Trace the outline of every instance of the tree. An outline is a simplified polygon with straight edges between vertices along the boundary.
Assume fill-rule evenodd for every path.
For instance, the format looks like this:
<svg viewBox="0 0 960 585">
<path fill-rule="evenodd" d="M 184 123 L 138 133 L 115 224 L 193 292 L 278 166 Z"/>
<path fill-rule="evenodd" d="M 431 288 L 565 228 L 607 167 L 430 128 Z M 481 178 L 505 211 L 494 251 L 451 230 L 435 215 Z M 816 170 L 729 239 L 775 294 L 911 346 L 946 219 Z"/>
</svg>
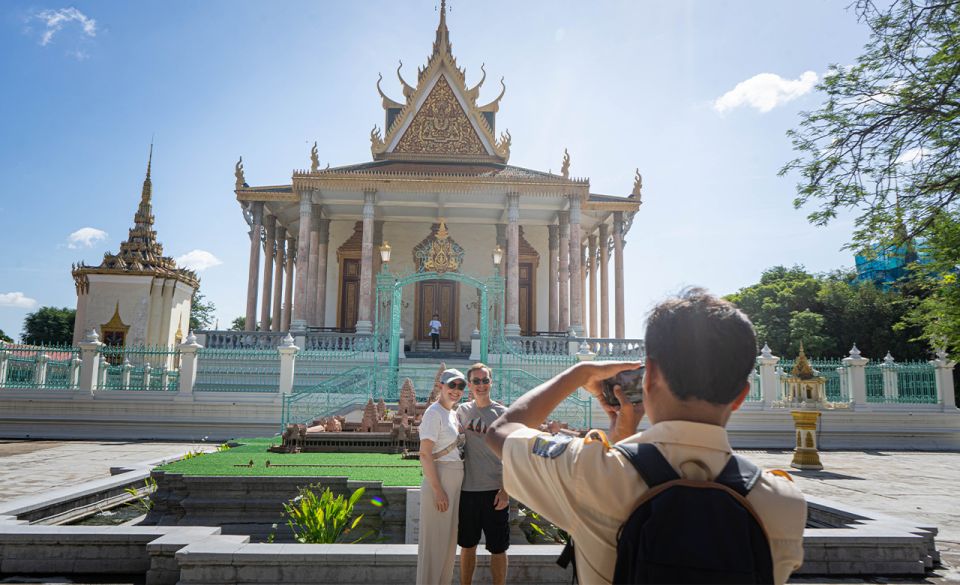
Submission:
<svg viewBox="0 0 960 585">
<path fill-rule="evenodd" d="M 245 316 L 239 316 L 233 320 L 229 329 L 231 331 L 245 331 Z"/>
<path fill-rule="evenodd" d="M 960 14 L 960 0 L 899 0 L 882 9 L 871 0 L 857 0 L 854 7 L 859 20 L 871 30 L 864 52 L 851 67 L 833 65 L 817 88 L 827 96 L 819 111 L 802 113 L 799 128 L 788 133 L 799 156 L 780 169 L 781 176 L 796 170 L 801 175 L 794 206 L 816 205 L 807 218 L 816 225 L 828 224 L 843 209 L 853 210 L 858 215 L 849 247 L 867 253 L 924 240 L 950 272 L 960 263 L 960 239 L 941 237 L 941 232 L 951 232 L 960 220 Z M 915 290 L 925 291 L 932 300 L 920 302 L 927 310 L 912 313 L 911 325 L 922 327 L 922 336 L 931 341 L 947 332 L 960 330 L 960 296 L 953 290 L 955 283 L 927 271 L 927 280 Z M 953 335 L 945 339 L 954 352 L 960 352 L 960 336 Z"/>
<path fill-rule="evenodd" d="M 23 330 L 21 336 L 23 343 L 34 345 L 68 345 L 72 344 L 76 310 L 67 308 L 41 307 L 36 311 L 27 315 L 24 320 Z"/>
<path fill-rule="evenodd" d="M 191 332 L 206 329 L 214 322 L 216 308 L 212 301 L 206 301 L 205 296 L 197 289 L 192 298 L 189 327 Z"/>
<path fill-rule="evenodd" d="M 0 331 L 0 341 L 6 342 L 11 344 L 14 340 L 6 334 L 4 332 L 1 328 Z"/>
</svg>

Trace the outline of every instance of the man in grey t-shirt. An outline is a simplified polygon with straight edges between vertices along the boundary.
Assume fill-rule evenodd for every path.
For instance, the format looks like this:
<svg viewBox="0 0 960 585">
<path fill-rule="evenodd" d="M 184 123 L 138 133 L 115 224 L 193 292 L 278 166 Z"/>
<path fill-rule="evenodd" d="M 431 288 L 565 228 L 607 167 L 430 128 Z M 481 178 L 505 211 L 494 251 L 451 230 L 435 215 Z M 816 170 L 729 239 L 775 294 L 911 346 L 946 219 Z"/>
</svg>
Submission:
<svg viewBox="0 0 960 585">
<path fill-rule="evenodd" d="M 503 488 L 502 462 L 485 443 L 485 434 L 490 425 L 505 412 L 506 407 L 490 399 L 492 372 L 489 367 L 479 362 L 467 371 L 467 379 L 470 390 L 470 401 L 459 406 L 457 416 L 466 437 L 464 456 L 465 473 L 460 498 L 458 534 L 458 544 L 461 548 L 460 569 L 460 585 L 471 585 L 476 562 L 476 548 L 482 532 L 486 540 L 486 548 L 491 554 L 491 575 L 494 585 L 504 585 L 507 568 L 507 550 L 509 546 L 509 496 Z"/>
</svg>

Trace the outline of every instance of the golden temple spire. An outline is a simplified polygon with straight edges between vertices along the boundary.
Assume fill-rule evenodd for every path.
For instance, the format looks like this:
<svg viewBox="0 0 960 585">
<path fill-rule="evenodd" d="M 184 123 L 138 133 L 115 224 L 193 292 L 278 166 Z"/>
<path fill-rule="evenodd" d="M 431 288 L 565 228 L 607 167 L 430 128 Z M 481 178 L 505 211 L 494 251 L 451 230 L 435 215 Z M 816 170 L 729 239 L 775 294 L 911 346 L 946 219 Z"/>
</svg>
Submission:
<svg viewBox="0 0 960 585">
<path fill-rule="evenodd" d="M 806 356 L 801 341 L 799 349 L 799 354 L 791 371 L 791 374 L 795 377 L 806 380 L 811 379 L 815 376 L 813 369 Z"/>
<path fill-rule="evenodd" d="M 450 53 L 452 48 L 449 39 L 449 31 L 446 24 L 446 0 L 441 0 L 440 13 L 440 18 L 436 33 L 436 38 L 433 49 L 434 56 L 442 52 Z"/>
<path fill-rule="evenodd" d="M 141 199 L 138 209 L 135 215 L 135 225 L 138 227 L 148 227 L 152 225 L 154 220 L 151 207 L 152 193 L 152 182 L 151 178 L 152 156 L 153 142 L 151 141 L 148 158 L 148 163 L 145 177 L 142 188 Z"/>
</svg>

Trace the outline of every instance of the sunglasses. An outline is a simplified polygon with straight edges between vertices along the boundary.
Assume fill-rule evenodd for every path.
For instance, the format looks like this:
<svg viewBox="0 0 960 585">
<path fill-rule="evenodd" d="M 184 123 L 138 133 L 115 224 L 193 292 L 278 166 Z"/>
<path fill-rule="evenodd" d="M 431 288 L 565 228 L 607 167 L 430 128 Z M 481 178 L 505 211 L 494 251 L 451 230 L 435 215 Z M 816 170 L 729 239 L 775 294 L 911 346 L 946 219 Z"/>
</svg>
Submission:
<svg viewBox="0 0 960 585">
<path fill-rule="evenodd" d="M 491 382 L 490 378 L 472 378 L 472 383 L 477 385 L 482 384 L 488 384 Z"/>
<path fill-rule="evenodd" d="M 465 382 L 460 382 L 452 381 L 447 384 L 448 388 L 458 390 L 464 390 L 466 386 Z"/>
</svg>

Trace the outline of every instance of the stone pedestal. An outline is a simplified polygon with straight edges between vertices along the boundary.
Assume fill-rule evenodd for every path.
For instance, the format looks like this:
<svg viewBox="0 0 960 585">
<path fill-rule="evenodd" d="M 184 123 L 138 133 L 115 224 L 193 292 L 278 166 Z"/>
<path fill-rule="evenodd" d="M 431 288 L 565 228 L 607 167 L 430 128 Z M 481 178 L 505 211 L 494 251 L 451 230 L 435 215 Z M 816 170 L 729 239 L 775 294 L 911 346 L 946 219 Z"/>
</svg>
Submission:
<svg viewBox="0 0 960 585">
<path fill-rule="evenodd" d="M 822 470 L 823 466 L 819 458 L 816 439 L 817 422 L 822 413 L 815 410 L 792 410 L 791 414 L 794 420 L 796 435 L 796 445 L 791 467 L 801 469 Z"/>
<path fill-rule="evenodd" d="M 281 395 L 292 394 L 294 377 L 295 357 L 299 349 L 294 343 L 294 338 L 288 333 L 283 342 L 277 349 L 280 357 L 279 391 Z"/>
<path fill-rule="evenodd" d="M 179 395 L 182 397 L 192 397 L 194 387 L 197 375 L 197 364 L 198 350 L 203 347 L 197 342 L 195 335 L 191 332 L 188 336 L 186 341 L 178 347 L 181 354 L 179 385 Z"/>
</svg>

